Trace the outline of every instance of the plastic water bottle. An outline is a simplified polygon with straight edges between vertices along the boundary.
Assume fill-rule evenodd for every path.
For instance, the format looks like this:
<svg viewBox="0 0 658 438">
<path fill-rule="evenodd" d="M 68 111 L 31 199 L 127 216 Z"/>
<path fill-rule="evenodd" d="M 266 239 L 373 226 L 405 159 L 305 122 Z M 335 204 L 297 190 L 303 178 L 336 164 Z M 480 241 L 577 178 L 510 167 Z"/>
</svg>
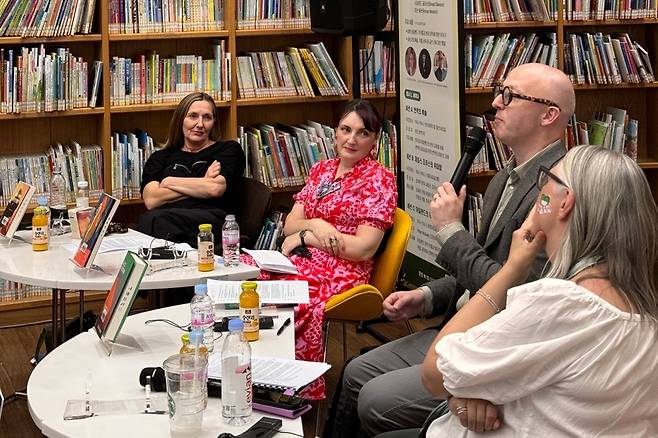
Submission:
<svg viewBox="0 0 658 438">
<path fill-rule="evenodd" d="M 222 247 L 224 263 L 225 267 L 238 266 L 239 262 L 240 242 L 240 232 L 238 223 L 237 223 L 234 215 L 227 215 L 224 223 L 222 227 Z"/>
<path fill-rule="evenodd" d="M 77 188 L 75 200 L 76 202 L 76 208 L 84 208 L 89 207 L 89 189 L 88 182 L 83 180 L 77 181 Z"/>
<path fill-rule="evenodd" d="M 195 294 L 191 301 L 191 326 L 192 330 L 199 329 L 203 331 L 203 342 L 210 353 L 214 348 L 214 305 L 207 293 L 207 285 L 203 284 L 199 284 L 195 286 Z"/>
<path fill-rule="evenodd" d="M 50 203 L 51 217 L 53 221 L 57 219 L 63 218 L 67 215 L 66 196 L 66 183 L 64 177 L 62 176 L 60 167 L 56 163 L 50 182 Z"/>
<path fill-rule="evenodd" d="M 252 395 L 251 348 L 243 333 L 243 321 L 239 319 L 230 319 L 229 324 L 229 333 L 224 342 L 221 354 L 222 380 L 222 416 L 225 423 L 236 426 L 244 425 L 248 422 L 252 411 Z"/>
</svg>

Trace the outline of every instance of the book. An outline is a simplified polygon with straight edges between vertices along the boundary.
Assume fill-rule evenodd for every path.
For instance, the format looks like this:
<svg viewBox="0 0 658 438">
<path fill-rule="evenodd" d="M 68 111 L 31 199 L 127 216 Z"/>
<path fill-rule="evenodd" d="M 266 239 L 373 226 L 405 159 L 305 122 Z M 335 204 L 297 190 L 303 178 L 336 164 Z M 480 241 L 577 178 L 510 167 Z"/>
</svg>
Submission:
<svg viewBox="0 0 658 438">
<path fill-rule="evenodd" d="M 100 314 L 95 325 L 95 329 L 99 337 L 103 340 L 115 341 L 128 314 L 136 297 L 141 282 L 148 265 L 143 259 L 133 252 L 128 251 L 123 261 L 120 269 L 107 296 Z"/>
<path fill-rule="evenodd" d="M 8 238 L 12 238 L 20 223 L 27 209 L 31 199 L 36 190 L 35 186 L 19 181 L 15 187 L 14 191 L 4 211 L 0 220 L 0 234 Z"/>
<path fill-rule="evenodd" d="M 297 269 L 291 261 L 280 252 L 271 250 L 254 250 L 244 249 L 245 252 L 254 258 L 259 268 L 272 272 L 296 274 L 298 273 Z"/>
<path fill-rule="evenodd" d="M 254 386 L 263 388 L 283 390 L 291 390 L 296 392 L 316 379 L 321 376 L 330 369 L 331 365 L 321 362 L 315 362 L 286 359 L 263 356 L 252 356 L 252 377 Z M 215 354 L 210 356 L 208 367 L 208 378 L 221 379 L 222 373 L 220 355 Z"/>
<path fill-rule="evenodd" d="M 77 250 L 72 259 L 72 260 L 78 267 L 87 268 L 91 266 L 100 246 L 106 231 L 119 204 L 119 199 L 113 197 L 103 192 L 101 195 L 88 226 L 85 231 Z"/>
</svg>

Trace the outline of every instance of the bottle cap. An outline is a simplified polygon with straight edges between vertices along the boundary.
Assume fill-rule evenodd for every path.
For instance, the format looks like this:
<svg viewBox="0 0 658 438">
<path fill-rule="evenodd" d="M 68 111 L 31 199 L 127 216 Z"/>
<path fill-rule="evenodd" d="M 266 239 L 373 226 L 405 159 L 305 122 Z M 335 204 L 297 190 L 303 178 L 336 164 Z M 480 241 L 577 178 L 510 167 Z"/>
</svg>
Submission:
<svg viewBox="0 0 658 438">
<path fill-rule="evenodd" d="M 42 195 L 38 197 L 37 200 L 38 205 L 43 206 L 47 206 L 48 202 L 46 196 Z"/>
<path fill-rule="evenodd" d="M 190 332 L 189 333 L 189 341 L 191 345 L 195 345 L 198 341 L 199 344 L 203 343 L 203 332 L 199 329 L 195 329 Z"/>
<path fill-rule="evenodd" d="M 212 229 L 212 225 L 210 224 L 200 224 L 199 226 L 199 230 L 202 231 L 211 231 Z"/>
<path fill-rule="evenodd" d="M 77 187 L 80 189 L 87 189 L 88 187 L 88 182 L 84 180 L 81 180 L 77 182 Z"/>
<path fill-rule="evenodd" d="M 231 214 L 227 215 L 226 216 L 226 221 L 235 221 L 235 215 Z"/>
<path fill-rule="evenodd" d="M 257 283 L 253 281 L 245 281 L 241 283 L 241 289 L 244 290 L 256 290 L 257 288 Z"/>
<path fill-rule="evenodd" d="M 189 343 L 189 333 L 187 332 L 181 336 L 181 341 L 184 343 Z"/>
<path fill-rule="evenodd" d="M 230 332 L 238 331 L 242 331 L 244 327 L 244 323 L 243 323 L 242 319 L 236 318 L 229 320 L 228 327 Z"/>
<path fill-rule="evenodd" d="M 202 295 L 207 294 L 208 289 L 206 284 L 198 284 L 194 286 L 194 288 L 195 294 L 199 294 Z"/>
</svg>

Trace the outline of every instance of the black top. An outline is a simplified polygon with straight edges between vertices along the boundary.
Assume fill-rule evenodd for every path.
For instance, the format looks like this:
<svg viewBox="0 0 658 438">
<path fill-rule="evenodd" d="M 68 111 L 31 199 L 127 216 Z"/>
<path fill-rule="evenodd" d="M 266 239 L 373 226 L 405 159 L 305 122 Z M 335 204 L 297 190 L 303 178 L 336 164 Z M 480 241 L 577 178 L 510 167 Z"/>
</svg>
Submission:
<svg viewBox="0 0 658 438">
<path fill-rule="evenodd" d="M 187 208 L 220 209 L 228 213 L 238 213 L 241 179 L 245 166 L 245 157 L 240 144 L 235 141 L 220 141 L 196 153 L 186 152 L 181 149 L 167 148 L 154 152 L 145 163 L 140 190 L 143 195 L 144 186 L 153 181 L 161 182 L 165 177 L 204 177 L 207 170 L 214 160 L 220 161 L 221 166 L 220 174 L 226 179 L 226 191 L 221 197 L 204 199 L 198 198 L 187 198 L 162 205 L 158 208 Z"/>
</svg>

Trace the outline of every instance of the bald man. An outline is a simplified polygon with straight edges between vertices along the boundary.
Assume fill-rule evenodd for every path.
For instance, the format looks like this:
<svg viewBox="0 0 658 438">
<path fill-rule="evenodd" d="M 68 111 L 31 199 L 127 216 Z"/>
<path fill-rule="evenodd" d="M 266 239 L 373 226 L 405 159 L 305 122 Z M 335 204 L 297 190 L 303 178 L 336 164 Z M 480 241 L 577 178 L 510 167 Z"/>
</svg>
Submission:
<svg viewBox="0 0 658 438">
<path fill-rule="evenodd" d="M 384 300 L 383 312 L 391 321 L 400 322 L 416 316 L 430 317 L 443 314 L 448 318 L 454 314 L 455 302 L 467 289 L 473 294 L 500 269 L 508 254 L 513 232 L 522 224 L 537 196 L 536 177 L 540 166 L 551 168 L 566 152 L 560 139 L 576 106 L 572 83 L 560 70 L 540 64 L 524 64 L 512 70 L 503 84 L 494 88 L 495 95 L 492 105 L 496 112 L 495 122 L 496 136 L 513 151 L 513 157 L 506 168 L 493 178 L 484 196 L 482 227 L 475 239 L 464 228 L 461 221 L 466 190 L 463 186 L 458 194 L 447 181 L 439 186 L 430 204 L 431 217 L 439 247 L 436 260 L 448 273 L 445 277 L 432 281 L 415 290 L 394 292 Z M 410 335 L 377 348 L 353 360 L 346 366 L 332 434 L 333 438 L 352 436 L 359 426 L 369 436 L 388 431 L 421 426 L 428 414 L 440 403 L 421 385 L 420 368 L 427 351 L 437 334 L 437 328 Z M 535 280 L 544 268 L 545 256 L 537 259 L 530 281 Z"/>
</svg>

